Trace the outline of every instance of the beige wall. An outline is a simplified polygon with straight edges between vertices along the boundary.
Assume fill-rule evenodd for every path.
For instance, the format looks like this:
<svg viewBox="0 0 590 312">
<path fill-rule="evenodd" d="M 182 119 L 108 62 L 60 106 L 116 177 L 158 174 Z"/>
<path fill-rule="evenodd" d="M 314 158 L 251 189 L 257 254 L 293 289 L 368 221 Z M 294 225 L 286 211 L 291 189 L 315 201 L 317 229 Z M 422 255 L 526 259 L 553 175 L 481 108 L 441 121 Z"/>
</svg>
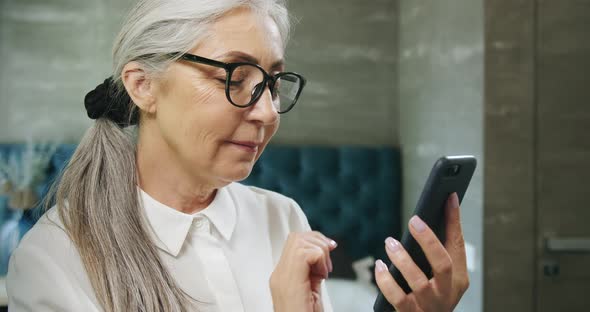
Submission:
<svg viewBox="0 0 590 312">
<path fill-rule="evenodd" d="M 483 155 L 483 27 L 483 0 L 454 0 L 442 1 L 420 0 L 400 0 L 400 51 L 399 74 L 400 139 L 402 153 L 404 222 L 410 218 L 430 170 L 437 158 L 444 155 L 475 155 L 478 160 L 478 167 L 463 201 L 461 214 L 465 239 L 468 245 L 468 257 L 471 286 L 455 311 L 477 312 L 482 310 L 483 283 L 483 169 L 486 165 Z"/>
<path fill-rule="evenodd" d="M 323 0 L 309 1 L 290 1 L 291 13 L 300 23 L 294 22 L 294 31 L 287 55 L 288 68 L 303 74 L 308 78 L 308 85 L 296 109 L 282 118 L 282 126 L 275 139 L 277 143 L 393 145 L 397 143 L 396 73 L 397 49 L 396 33 L 397 13 L 394 0 L 368 2 L 356 0 L 333 1 Z M 83 96 L 109 75 L 111 45 L 126 10 L 135 1 L 125 0 L 81 1 L 75 0 L 31 0 L 27 1 L 0 1 L 0 142 L 22 141 L 28 138 L 76 141 L 90 124 L 83 109 Z"/>
<path fill-rule="evenodd" d="M 296 110 L 284 118 L 275 142 L 315 144 L 333 144 L 394 145 L 398 143 L 397 81 L 397 34 L 398 22 L 397 1 L 391 0 L 380 1 L 350 0 L 335 1 L 323 0 L 308 1 L 304 0 L 289 1 L 293 15 L 301 20 L 294 25 L 294 32 L 287 55 L 290 68 L 303 73 L 307 78 L 309 83 Z"/>
</svg>

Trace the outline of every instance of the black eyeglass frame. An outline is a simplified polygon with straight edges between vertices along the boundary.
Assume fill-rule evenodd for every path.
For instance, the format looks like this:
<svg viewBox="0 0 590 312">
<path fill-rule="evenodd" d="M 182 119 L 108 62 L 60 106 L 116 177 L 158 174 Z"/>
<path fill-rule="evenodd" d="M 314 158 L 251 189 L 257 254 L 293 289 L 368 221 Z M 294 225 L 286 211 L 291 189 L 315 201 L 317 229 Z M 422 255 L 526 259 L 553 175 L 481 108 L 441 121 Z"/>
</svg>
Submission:
<svg viewBox="0 0 590 312">
<path fill-rule="evenodd" d="M 280 115 L 289 112 L 294 107 L 298 100 L 306 83 L 306 79 L 300 74 L 293 72 L 280 72 L 274 75 L 269 74 L 260 66 L 258 64 L 246 62 L 238 62 L 226 63 L 188 53 L 171 53 L 170 55 L 179 59 L 212 66 L 222 68 L 226 71 L 225 92 L 227 98 L 230 103 L 236 107 L 245 108 L 254 105 L 263 93 L 267 85 L 274 96 L 275 92 L 274 87 L 276 82 L 279 78 L 287 75 L 291 75 L 295 76 L 299 79 L 300 83 L 299 89 L 293 101 L 288 108 L 283 111 L 277 111 Z M 249 103 L 245 104 L 246 105 L 237 104 L 231 99 L 230 92 L 231 76 L 236 68 L 244 65 L 254 66 L 259 69 L 263 74 L 263 79 L 262 83 L 265 87 L 254 89 L 255 92 L 252 97 Z"/>
</svg>

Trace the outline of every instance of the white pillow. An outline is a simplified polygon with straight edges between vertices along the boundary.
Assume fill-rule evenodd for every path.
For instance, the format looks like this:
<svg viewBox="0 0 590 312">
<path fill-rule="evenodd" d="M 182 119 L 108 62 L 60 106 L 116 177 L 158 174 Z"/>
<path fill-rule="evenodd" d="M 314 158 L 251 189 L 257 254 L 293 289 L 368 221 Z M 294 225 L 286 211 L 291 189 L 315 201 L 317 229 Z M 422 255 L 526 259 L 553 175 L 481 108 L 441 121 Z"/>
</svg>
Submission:
<svg viewBox="0 0 590 312">
<path fill-rule="evenodd" d="M 334 311 L 341 312 L 362 312 L 371 311 L 377 295 L 377 289 L 374 285 L 358 281 L 334 278 L 326 280 L 326 285 L 332 306 Z"/>
<path fill-rule="evenodd" d="M 371 311 L 378 292 L 376 287 L 371 282 L 373 274 L 372 267 L 375 259 L 371 257 L 367 257 L 354 262 L 352 266 L 357 278 L 356 280 L 333 278 L 326 279 L 326 285 L 332 305 L 334 311 L 341 312 L 360 312 Z"/>
</svg>

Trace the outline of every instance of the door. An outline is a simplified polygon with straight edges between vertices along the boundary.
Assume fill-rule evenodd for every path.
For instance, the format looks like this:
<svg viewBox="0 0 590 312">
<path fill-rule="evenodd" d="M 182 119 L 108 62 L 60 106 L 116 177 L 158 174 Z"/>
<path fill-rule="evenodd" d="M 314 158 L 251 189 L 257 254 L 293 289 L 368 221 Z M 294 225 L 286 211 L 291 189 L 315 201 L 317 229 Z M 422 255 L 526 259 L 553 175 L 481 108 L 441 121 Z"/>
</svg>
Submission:
<svg viewBox="0 0 590 312">
<path fill-rule="evenodd" d="M 590 0 L 537 0 L 536 81 L 536 138 L 536 160 L 537 257 L 536 294 L 537 312 L 559 311 L 590 311 Z"/>
</svg>

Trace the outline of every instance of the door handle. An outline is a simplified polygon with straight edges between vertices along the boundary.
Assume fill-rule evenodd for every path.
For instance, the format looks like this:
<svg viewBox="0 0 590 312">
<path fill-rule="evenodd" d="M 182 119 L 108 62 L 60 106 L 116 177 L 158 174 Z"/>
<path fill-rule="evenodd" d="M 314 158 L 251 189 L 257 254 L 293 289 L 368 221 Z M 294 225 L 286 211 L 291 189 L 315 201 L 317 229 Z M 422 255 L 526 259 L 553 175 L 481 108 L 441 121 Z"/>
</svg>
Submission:
<svg viewBox="0 0 590 312">
<path fill-rule="evenodd" d="M 590 253 L 590 238 L 545 238 L 545 247 L 548 252 L 559 253 Z"/>
</svg>

